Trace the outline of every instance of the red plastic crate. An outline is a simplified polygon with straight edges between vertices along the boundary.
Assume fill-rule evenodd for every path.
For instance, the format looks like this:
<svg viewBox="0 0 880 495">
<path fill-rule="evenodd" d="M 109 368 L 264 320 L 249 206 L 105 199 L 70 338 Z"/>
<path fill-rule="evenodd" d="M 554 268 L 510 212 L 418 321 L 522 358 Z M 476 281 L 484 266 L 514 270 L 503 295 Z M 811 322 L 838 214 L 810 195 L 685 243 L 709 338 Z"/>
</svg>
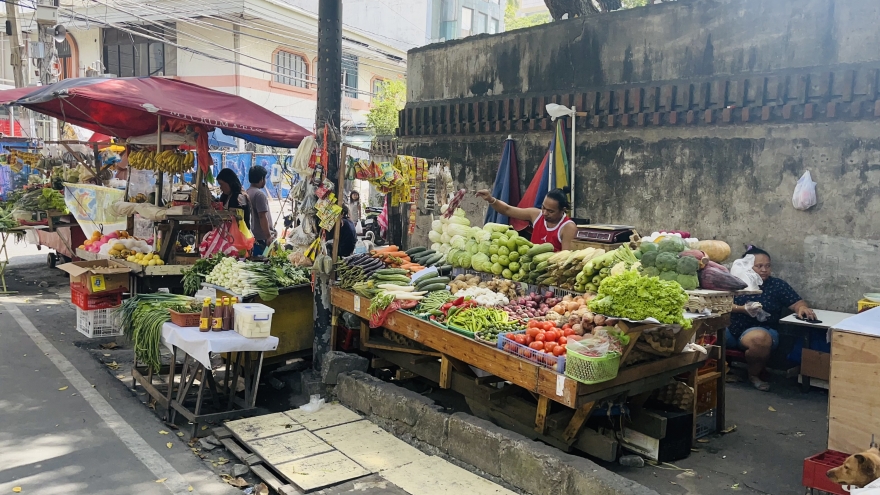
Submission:
<svg viewBox="0 0 880 495">
<path fill-rule="evenodd" d="M 120 289 L 92 294 L 85 287 L 78 284 L 71 284 L 71 302 L 81 309 L 88 311 L 93 310 L 114 308 L 121 305 L 124 289 Z"/>
<path fill-rule="evenodd" d="M 828 470 L 838 467 L 850 456 L 844 453 L 832 450 L 828 450 L 805 459 L 803 468 L 802 485 L 806 487 L 819 490 L 838 495 L 848 495 L 848 492 L 844 490 L 842 486 L 829 480 L 826 474 Z"/>
</svg>

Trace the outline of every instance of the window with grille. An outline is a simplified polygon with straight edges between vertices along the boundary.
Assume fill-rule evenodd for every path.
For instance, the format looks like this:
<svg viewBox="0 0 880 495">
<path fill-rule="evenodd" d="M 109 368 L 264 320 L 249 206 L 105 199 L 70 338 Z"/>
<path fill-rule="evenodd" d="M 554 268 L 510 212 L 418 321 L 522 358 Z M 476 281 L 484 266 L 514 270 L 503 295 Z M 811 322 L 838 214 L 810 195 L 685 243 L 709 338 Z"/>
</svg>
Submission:
<svg viewBox="0 0 880 495">
<path fill-rule="evenodd" d="M 135 34 L 112 28 L 104 28 L 103 33 L 103 55 L 106 72 L 122 77 L 164 76 L 165 72 L 164 44 Z M 151 26 L 138 28 L 149 33 L 153 37 L 161 38 L 164 34 L 164 28 Z"/>
<path fill-rule="evenodd" d="M 274 80 L 279 83 L 304 88 L 308 88 L 308 66 L 304 58 L 299 55 L 285 51 L 278 51 L 275 55 L 275 71 Z"/>
<path fill-rule="evenodd" d="M 342 58 L 342 79 L 344 92 L 345 96 L 352 98 L 358 98 L 358 57 L 355 55 L 343 53 Z"/>
</svg>

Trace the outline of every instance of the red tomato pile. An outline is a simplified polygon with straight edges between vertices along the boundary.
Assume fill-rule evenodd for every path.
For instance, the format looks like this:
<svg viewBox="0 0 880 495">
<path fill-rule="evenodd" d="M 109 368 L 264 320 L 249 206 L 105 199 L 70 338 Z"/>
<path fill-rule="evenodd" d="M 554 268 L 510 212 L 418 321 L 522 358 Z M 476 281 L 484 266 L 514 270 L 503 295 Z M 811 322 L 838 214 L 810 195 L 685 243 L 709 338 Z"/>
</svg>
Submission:
<svg viewBox="0 0 880 495">
<path fill-rule="evenodd" d="M 531 320 L 527 326 L 526 334 L 519 334 L 511 336 L 514 341 L 518 344 L 525 345 L 533 350 L 558 357 L 565 354 L 568 341 L 573 340 L 580 340 L 570 325 L 566 324 L 559 329 L 553 321 L 546 321 L 542 322 Z"/>
</svg>

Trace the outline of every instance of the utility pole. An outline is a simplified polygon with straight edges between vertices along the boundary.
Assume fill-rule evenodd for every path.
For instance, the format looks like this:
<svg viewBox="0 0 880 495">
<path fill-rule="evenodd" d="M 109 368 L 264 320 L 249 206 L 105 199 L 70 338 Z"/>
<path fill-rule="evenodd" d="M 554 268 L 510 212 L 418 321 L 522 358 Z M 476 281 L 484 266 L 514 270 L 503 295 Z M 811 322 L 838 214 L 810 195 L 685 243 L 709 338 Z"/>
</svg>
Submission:
<svg viewBox="0 0 880 495">
<path fill-rule="evenodd" d="M 319 144 L 323 141 L 325 124 L 328 128 L 326 147 L 328 154 L 327 163 L 322 163 L 326 177 L 334 183 L 334 191 L 337 196 L 342 194 L 342 184 L 338 184 L 338 173 L 341 135 L 340 122 L 342 99 L 342 0 L 319 0 L 317 86 L 316 134 Z M 320 370 L 326 353 L 330 351 L 331 331 L 330 287 L 327 277 L 318 277 L 314 292 L 315 316 L 313 354 L 313 363 L 316 370 Z M 334 242 L 339 243 L 338 235 Z"/>
<path fill-rule="evenodd" d="M 15 87 L 20 88 L 25 86 L 23 67 L 21 32 L 17 15 L 18 15 L 16 2 L 6 2 L 6 9 L 7 19 L 10 24 L 10 41 L 11 63 Z"/>
</svg>

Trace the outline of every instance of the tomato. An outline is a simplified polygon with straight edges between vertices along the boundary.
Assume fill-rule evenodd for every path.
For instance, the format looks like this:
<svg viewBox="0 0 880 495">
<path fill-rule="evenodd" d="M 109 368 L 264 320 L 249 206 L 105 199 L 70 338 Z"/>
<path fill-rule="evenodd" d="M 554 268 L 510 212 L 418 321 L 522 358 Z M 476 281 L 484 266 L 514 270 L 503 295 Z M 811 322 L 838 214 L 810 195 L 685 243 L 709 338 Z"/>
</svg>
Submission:
<svg viewBox="0 0 880 495">
<path fill-rule="evenodd" d="M 526 335 L 526 345 L 528 345 L 535 341 L 535 338 L 532 336 Z"/>
<path fill-rule="evenodd" d="M 543 323 L 542 328 L 546 331 L 553 329 L 555 326 L 555 324 L 554 323 L 550 321 L 547 321 Z"/>
<path fill-rule="evenodd" d="M 540 330 L 532 326 L 530 326 L 526 331 L 526 335 L 531 336 L 533 339 L 539 332 L 540 334 Z M 530 324 L 532 323 L 531 321 Z"/>
<path fill-rule="evenodd" d="M 561 356 L 566 353 L 566 349 L 564 345 L 558 345 L 560 346 L 555 346 L 552 351 L 554 356 Z"/>
<path fill-rule="evenodd" d="M 542 342 L 546 340 L 546 334 L 543 332 L 539 333 L 534 337 L 535 342 L 536 341 L 538 341 Z"/>
<path fill-rule="evenodd" d="M 572 328 L 570 324 L 566 323 L 566 324 L 562 326 L 562 330 L 564 331 Z"/>
<path fill-rule="evenodd" d="M 543 350 L 544 348 L 544 343 L 539 341 L 537 341 L 530 344 L 529 345 L 530 348 L 537 350 Z"/>
<path fill-rule="evenodd" d="M 549 330 L 545 332 L 545 341 L 556 341 L 560 335 L 556 330 Z"/>
<path fill-rule="evenodd" d="M 542 323 L 538 321 L 533 319 L 529 321 L 527 325 L 528 328 L 540 328 L 541 324 Z"/>
<path fill-rule="evenodd" d="M 573 329 L 569 328 L 568 329 L 564 329 L 563 334 L 566 337 L 570 336 L 575 334 L 575 331 Z"/>
<path fill-rule="evenodd" d="M 557 343 L 561 345 L 563 345 L 567 344 L 568 339 L 564 336 L 560 336 L 557 340 Z"/>
<path fill-rule="evenodd" d="M 553 351 L 553 349 L 558 345 L 554 342 L 552 342 L 548 341 L 544 343 L 544 350 L 549 353 Z"/>
<path fill-rule="evenodd" d="M 522 334 L 518 334 L 513 336 L 514 341 L 518 344 L 526 345 L 526 336 Z"/>
</svg>

